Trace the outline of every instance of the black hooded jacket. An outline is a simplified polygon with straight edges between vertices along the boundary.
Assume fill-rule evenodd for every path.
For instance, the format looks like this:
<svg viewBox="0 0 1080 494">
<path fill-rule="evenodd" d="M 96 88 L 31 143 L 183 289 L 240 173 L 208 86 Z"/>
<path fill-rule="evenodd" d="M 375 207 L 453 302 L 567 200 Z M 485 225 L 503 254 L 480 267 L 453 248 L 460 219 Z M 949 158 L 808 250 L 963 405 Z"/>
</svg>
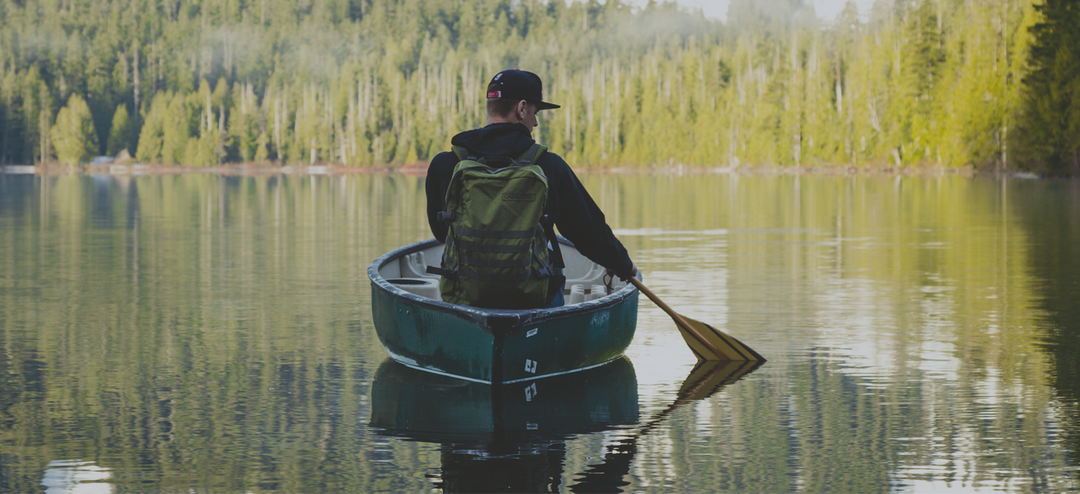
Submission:
<svg viewBox="0 0 1080 494">
<path fill-rule="evenodd" d="M 547 178 L 549 190 L 546 212 L 553 219 L 559 233 L 575 244 L 576 249 L 591 260 L 614 271 L 617 275 L 628 276 L 633 266 L 626 250 L 605 222 L 605 217 L 566 162 L 555 153 L 545 152 L 537 162 Z M 461 133 L 453 137 L 451 144 L 464 147 L 477 157 L 491 156 L 518 157 L 530 148 L 534 142 L 526 126 L 516 123 L 499 123 Z M 437 219 L 437 213 L 444 210 L 444 199 L 458 158 L 453 152 L 444 152 L 435 156 L 429 166 L 426 182 L 427 212 L 430 227 L 436 239 L 445 243 L 448 226 Z"/>
</svg>

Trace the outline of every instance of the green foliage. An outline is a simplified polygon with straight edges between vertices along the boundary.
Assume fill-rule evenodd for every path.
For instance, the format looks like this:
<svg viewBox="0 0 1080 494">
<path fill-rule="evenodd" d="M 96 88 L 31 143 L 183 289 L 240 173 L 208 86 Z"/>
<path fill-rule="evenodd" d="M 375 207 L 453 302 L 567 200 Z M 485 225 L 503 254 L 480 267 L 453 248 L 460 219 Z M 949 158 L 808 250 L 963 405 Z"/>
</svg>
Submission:
<svg viewBox="0 0 1080 494">
<path fill-rule="evenodd" d="M 152 163 L 161 162 L 164 143 L 164 121 L 166 117 L 168 103 L 173 98 L 170 92 L 162 92 L 155 95 L 148 111 L 144 118 L 144 122 L 139 137 L 136 158 L 139 162 Z"/>
<path fill-rule="evenodd" d="M 49 142 L 49 132 L 54 114 L 53 104 L 54 100 L 47 84 L 42 78 L 38 66 L 29 66 L 23 70 L 17 69 L 13 71 L 5 63 L 0 65 L 4 73 L 0 96 L 2 102 L 3 134 L 0 138 L 0 162 L 31 163 L 47 159 L 52 154 Z"/>
<path fill-rule="evenodd" d="M 130 118 L 125 104 L 120 103 L 117 107 L 111 122 L 111 128 L 108 139 L 107 152 L 107 156 L 115 156 L 122 150 L 130 150 L 135 148 L 135 127 L 136 121 Z"/>
<path fill-rule="evenodd" d="M 97 152 L 97 139 L 89 107 L 84 99 L 77 94 L 72 94 L 68 101 L 67 105 L 60 110 L 56 119 L 56 123 L 51 129 L 50 135 L 58 160 L 71 165 L 88 162 Z"/>
<path fill-rule="evenodd" d="M 265 127 L 265 120 L 258 110 L 258 99 L 251 84 L 238 84 L 233 87 L 232 100 L 238 102 L 229 115 L 229 119 L 227 127 L 227 158 L 232 161 L 250 162 L 254 160 L 261 161 L 267 158 Z M 224 83 L 219 82 L 219 87 Z"/>
<path fill-rule="evenodd" d="M 1029 57 L 1030 71 L 1024 79 L 1024 90 L 1018 130 L 1014 135 L 1016 146 L 1021 153 L 1021 165 L 1032 170 L 1053 174 L 1080 174 L 1080 2 L 1065 0 L 1049 0 L 1036 7 L 1042 19 L 1030 29 L 1034 37 Z"/>
<path fill-rule="evenodd" d="M 483 86 L 497 70 L 522 66 L 543 76 L 547 97 L 564 108 L 541 114 L 538 138 L 578 167 L 769 164 L 782 166 L 878 165 L 1002 166 L 1011 154 L 1028 163 L 1066 163 L 1075 134 L 1076 50 L 1053 48 L 1079 46 L 1066 2 L 1048 2 L 1039 15 L 1046 19 L 1028 36 L 1037 14 L 1031 2 L 934 0 L 882 1 L 864 18 L 851 3 L 834 22 L 822 23 L 804 0 L 732 1 L 727 26 L 664 3 L 632 8 L 626 1 L 440 0 L 334 1 L 302 5 L 282 0 L 216 4 L 199 1 L 150 7 L 136 0 L 85 0 L 60 10 L 45 8 L 45 0 L 5 1 L 0 46 L 11 47 L 0 65 L 0 99 L 0 160 L 29 162 L 49 158 L 48 130 L 61 102 L 74 92 L 86 98 L 100 133 L 111 127 L 107 115 L 120 105 L 132 110 L 140 162 L 193 165 L 257 160 L 373 166 L 427 160 L 446 148 L 454 133 L 484 124 Z M 1031 51 L 1031 72 L 1021 85 L 1030 38 L 1041 44 Z"/>
<path fill-rule="evenodd" d="M 201 122 L 193 121 L 190 100 L 181 93 L 173 93 L 166 107 L 162 119 L 162 137 L 161 162 L 165 164 L 177 164 L 182 163 L 187 153 L 189 139 L 198 137 L 198 130 L 192 131 L 201 127 Z M 193 92 L 196 106 L 199 94 Z"/>
</svg>

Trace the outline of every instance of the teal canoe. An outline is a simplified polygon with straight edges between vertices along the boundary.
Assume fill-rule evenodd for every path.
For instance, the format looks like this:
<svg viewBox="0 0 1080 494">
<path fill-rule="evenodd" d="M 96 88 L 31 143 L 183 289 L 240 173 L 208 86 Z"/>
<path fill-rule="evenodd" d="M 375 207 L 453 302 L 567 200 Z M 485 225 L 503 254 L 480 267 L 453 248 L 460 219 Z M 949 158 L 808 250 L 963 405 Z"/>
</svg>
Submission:
<svg viewBox="0 0 1080 494">
<path fill-rule="evenodd" d="M 576 251 L 571 243 L 560 238 L 567 276 L 566 305 L 555 308 L 520 310 L 486 309 L 447 303 L 440 299 L 437 276 L 426 273 L 427 266 L 439 266 L 444 245 L 433 239 L 401 247 L 378 258 L 367 268 L 372 288 L 372 307 L 374 323 L 380 341 L 392 359 L 412 368 L 484 384 L 509 384 L 566 374 L 600 366 L 621 357 L 633 338 L 636 326 L 639 291 L 632 285 L 618 280 L 605 284 L 605 270 Z"/>
</svg>

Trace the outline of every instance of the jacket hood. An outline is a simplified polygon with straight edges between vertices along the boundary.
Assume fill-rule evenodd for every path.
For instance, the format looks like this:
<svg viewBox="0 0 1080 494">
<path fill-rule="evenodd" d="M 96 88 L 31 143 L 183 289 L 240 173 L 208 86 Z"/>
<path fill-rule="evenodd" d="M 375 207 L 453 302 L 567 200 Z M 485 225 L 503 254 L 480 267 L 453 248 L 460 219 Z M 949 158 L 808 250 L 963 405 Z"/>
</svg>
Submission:
<svg viewBox="0 0 1080 494">
<path fill-rule="evenodd" d="M 531 138 L 527 127 L 519 123 L 497 123 L 481 128 L 460 133 L 453 137 L 451 143 L 456 146 L 461 146 L 477 157 L 492 156 L 504 156 L 516 158 L 527 151 L 536 142 Z"/>
</svg>

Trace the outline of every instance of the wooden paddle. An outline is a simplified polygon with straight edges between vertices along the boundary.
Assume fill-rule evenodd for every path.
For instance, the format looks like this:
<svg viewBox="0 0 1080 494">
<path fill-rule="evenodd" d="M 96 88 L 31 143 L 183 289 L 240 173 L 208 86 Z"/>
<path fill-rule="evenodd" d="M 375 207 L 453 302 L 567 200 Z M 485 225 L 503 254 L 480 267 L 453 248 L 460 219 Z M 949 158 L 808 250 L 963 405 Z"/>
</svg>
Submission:
<svg viewBox="0 0 1080 494">
<path fill-rule="evenodd" d="M 733 337 L 705 323 L 680 315 L 661 300 L 640 281 L 635 277 L 629 277 L 630 281 L 643 293 L 668 314 L 674 321 L 687 344 L 697 357 L 699 361 L 706 360 L 735 361 L 765 361 L 765 358 Z"/>
</svg>

